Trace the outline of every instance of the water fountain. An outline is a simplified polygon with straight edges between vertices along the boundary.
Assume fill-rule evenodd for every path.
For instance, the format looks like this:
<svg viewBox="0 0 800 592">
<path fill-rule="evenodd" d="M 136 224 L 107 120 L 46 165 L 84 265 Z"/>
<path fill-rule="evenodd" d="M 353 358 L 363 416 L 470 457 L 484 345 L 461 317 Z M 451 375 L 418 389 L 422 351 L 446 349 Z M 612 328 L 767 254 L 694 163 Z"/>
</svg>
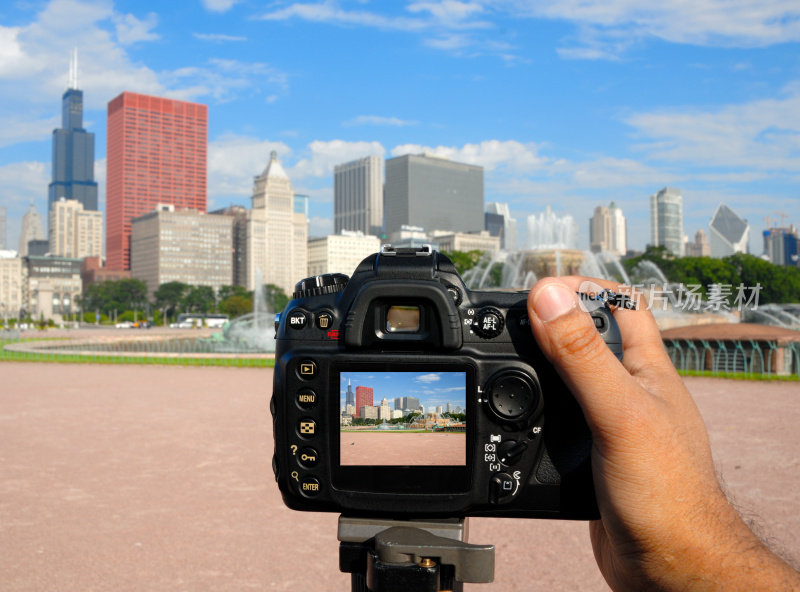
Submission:
<svg viewBox="0 0 800 592">
<path fill-rule="evenodd" d="M 243 352 L 275 352 L 275 331 L 274 326 L 275 312 L 268 310 L 265 288 L 260 270 L 256 270 L 256 286 L 253 299 L 253 311 L 238 317 L 229 322 L 224 328 L 221 337 L 216 339 L 220 348 L 227 348 L 218 351 Z"/>
<path fill-rule="evenodd" d="M 633 281 L 622 265 L 617 255 L 608 251 L 597 253 L 578 248 L 578 229 L 571 215 L 557 216 L 548 205 L 545 212 L 528 217 L 528 238 L 526 249 L 511 252 L 501 251 L 486 257 L 476 267 L 464 274 L 465 281 L 471 289 L 501 289 L 528 290 L 541 278 L 568 275 L 580 275 L 617 281 L 628 285 Z M 660 274 L 664 284 L 666 279 Z"/>
</svg>

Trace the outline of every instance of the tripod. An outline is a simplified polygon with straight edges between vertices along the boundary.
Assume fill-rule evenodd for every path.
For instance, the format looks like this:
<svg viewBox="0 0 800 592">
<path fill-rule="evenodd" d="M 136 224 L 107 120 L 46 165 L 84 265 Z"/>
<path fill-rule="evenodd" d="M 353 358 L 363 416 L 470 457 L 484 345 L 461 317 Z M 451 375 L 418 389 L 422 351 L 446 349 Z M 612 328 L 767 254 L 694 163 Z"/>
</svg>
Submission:
<svg viewBox="0 0 800 592">
<path fill-rule="evenodd" d="M 340 542 L 340 571 L 351 574 L 351 592 L 463 592 L 463 582 L 486 583 L 494 580 L 494 545 L 474 545 L 466 543 L 468 532 L 467 519 L 419 520 L 397 520 L 347 517 L 342 515 L 339 519 L 337 538 Z"/>
</svg>

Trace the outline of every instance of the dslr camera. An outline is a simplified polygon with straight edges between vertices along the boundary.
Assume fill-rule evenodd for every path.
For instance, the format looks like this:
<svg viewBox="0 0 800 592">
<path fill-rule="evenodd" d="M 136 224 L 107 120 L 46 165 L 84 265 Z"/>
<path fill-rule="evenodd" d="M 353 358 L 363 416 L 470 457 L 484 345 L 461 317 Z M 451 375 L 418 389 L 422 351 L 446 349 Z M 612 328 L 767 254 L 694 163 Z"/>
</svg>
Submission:
<svg viewBox="0 0 800 592">
<path fill-rule="evenodd" d="M 582 519 L 598 518 L 590 465 L 591 436 L 577 402 L 537 346 L 530 328 L 526 306 L 527 292 L 470 291 L 449 259 L 433 249 L 395 249 L 386 247 L 362 261 L 349 279 L 345 274 L 324 274 L 299 281 L 292 299 L 276 320 L 276 347 L 273 395 L 271 399 L 275 444 L 273 468 L 285 504 L 295 510 L 340 512 L 353 516 L 407 518 L 483 516 Z M 621 359 L 622 345 L 619 330 L 606 303 L 587 297 L 583 300 L 608 347 Z"/>
</svg>

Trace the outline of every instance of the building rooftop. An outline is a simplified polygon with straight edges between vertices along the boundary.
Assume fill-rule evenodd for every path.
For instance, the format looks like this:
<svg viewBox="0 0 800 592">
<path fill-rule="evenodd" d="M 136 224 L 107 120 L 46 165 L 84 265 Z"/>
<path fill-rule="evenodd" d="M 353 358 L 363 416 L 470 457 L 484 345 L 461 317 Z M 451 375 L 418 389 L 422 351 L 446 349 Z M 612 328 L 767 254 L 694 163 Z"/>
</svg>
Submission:
<svg viewBox="0 0 800 592">
<path fill-rule="evenodd" d="M 738 243 L 747 231 L 748 225 L 746 221 L 739 216 L 730 208 L 724 204 L 720 204 L 712 218 L 710 225 L 716 231 L 731 244 Z"/>
<path fill-rule="evenodd" d="M 680 340 L 695 341 L 706 340 L 713 341 L 717 340 L 728 341 L 774 341 L 781 345 L 793 342 L 800 342 L 800 331 L 773 326 L 749 323 L 720 323 L 679 327 L 662 331 L 661 335 L 663 340 Z"/>
</svg>

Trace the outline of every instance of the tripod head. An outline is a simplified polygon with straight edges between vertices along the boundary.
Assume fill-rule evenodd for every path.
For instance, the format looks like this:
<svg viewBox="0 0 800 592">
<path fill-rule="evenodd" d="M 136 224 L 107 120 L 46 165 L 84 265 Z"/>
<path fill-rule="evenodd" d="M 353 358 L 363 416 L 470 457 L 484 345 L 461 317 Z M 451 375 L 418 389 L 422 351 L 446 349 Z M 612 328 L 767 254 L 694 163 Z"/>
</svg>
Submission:
<svg viewBox="0 0 800 592">
<path fill-rule="evenodd" d="M 435 520 L 391 520 L 340 516 L 337 536 L 340 543 L 340 571 L 351 574 L 351 592 L 458 592 L 463 590 L 463 583 L 489 583 L 494 579 L 494 546 L 467 544 L 468 526 L 467 518 Z"/>
</svg>

